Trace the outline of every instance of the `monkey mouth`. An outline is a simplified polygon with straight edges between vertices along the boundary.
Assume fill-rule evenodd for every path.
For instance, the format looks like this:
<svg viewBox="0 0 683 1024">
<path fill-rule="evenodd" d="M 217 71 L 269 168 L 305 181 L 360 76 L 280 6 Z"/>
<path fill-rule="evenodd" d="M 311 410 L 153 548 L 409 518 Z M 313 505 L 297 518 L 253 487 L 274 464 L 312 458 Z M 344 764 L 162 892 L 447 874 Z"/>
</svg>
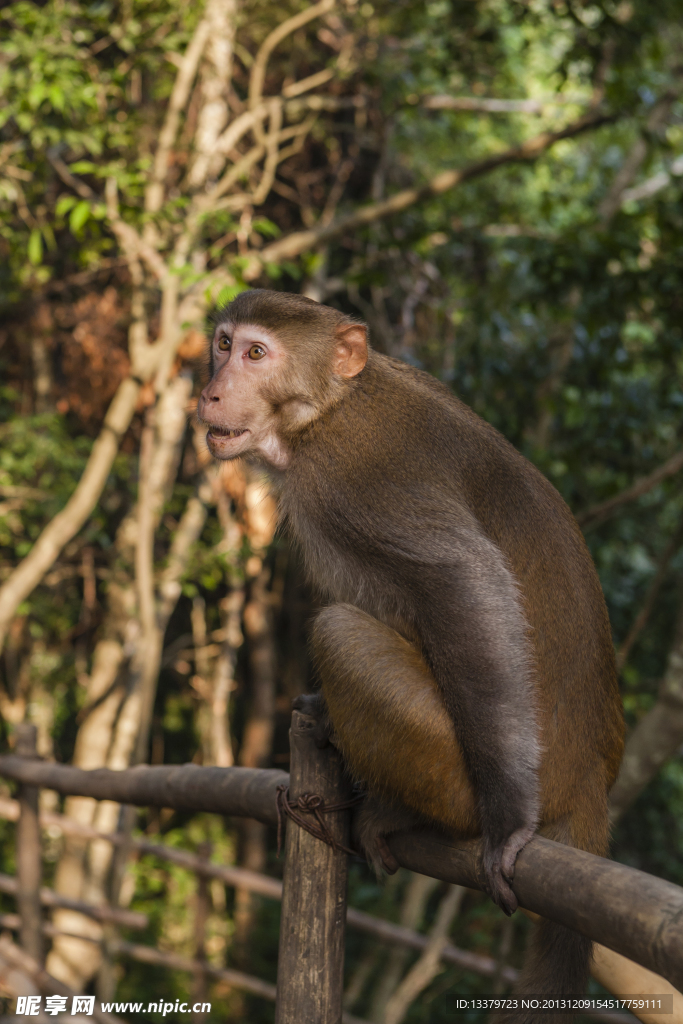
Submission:
<svg viewBox="0 0 683 1024">
<path fill-rule="evenodd" d="M 229 438 L 236 438 L 248 432 L 247 428 L 227 428 L 216 425 L 210 425 L 207 436 L 212 439 Z"/>
</svg>

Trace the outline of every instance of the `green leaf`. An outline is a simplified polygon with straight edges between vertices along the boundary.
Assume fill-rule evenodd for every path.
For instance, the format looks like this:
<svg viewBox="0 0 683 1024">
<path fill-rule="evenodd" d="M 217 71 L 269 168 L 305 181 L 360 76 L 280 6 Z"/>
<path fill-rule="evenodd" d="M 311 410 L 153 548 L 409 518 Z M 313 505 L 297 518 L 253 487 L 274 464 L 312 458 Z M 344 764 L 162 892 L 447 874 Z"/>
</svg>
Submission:
<svg viewBox="0 0 683 1024">
<path fill-rule="evenodd" d="M 216 299 L 216 306 L 220 308 L 228 304 L 239 294 L 246 289 L 246 286 L 239 284 L 229 286 L 225 286 L 219 293 Z"/>
<path fill-rule="evenodd" d="M 31 232 L 28 244 L 28 255 L 30 262 L 34 265 L 39 265 L 42 261 L 43 246 L 41 233 L 38 228 L 34 228 Z"/>
<path fill-rule="evenodd" d="M 63 111 L 65 107 L 65 98 L 63 90 L 57 85 L 52 85 L 48 91 L 48 96 L 54 108 L 60 111 Z"/>
<path fill-rule="evenodd" d="M 252 226 L 254 230 L 267 237 L 279 237 L 282 233 L 280 228 L 270 220 L 264 217 L 253 220 Z"/>
<path fill-rule="evenodd" d="M 85 200 L 81 200 L 73 209 L 69 218 L 69 224 L 72 232 L 77 233 L 83 226 L 88 219 L 91 211 L 89 201 Z"/>
<path fill-rule="evenodd" d="M 97 170 L 97 166 L 92 161 L 84 160 L 73 162 L 69 168 L 71 172 L 76 174 L 93 173 Z"/>
<path fill-rule="evenodd" d="M 33 109 L 37 109 L 40 105 L 46 94 L 46 89 L 44 84 L 42 81 L 38 81 L 29 90 L 27 98 L 29 106 Z"/>
<path fill-rule="evenodd" d="M 55 207 L 55 213 L 57 217 L 61 217 L 74 207 L 77 201 L 75 197 L 71 195 L 63 195 L 58 200 Z"/>
</svg>

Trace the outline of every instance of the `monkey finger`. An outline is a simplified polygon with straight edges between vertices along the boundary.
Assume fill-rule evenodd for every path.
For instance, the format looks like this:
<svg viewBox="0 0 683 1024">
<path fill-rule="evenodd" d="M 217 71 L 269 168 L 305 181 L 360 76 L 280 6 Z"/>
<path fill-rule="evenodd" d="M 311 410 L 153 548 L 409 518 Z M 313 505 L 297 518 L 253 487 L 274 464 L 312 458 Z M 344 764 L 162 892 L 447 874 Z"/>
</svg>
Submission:
<svg viewBox="0 0 683 1024">
<path fill-rule="evenodd" d="M 514 868 L 514 856 L 511 863 L 509 857 L 510 841 L 518 833 L 515 833 L 505 841 L 492 848 L 485 843 L 483 853 L 483 867 L 486 880 L 486 890 L 494 902 L 509 916 L 516 910 L 518 905 L 516 897 L 510 886 L 511 879 L 508 875 L 509 868 Z"/>
<path fill-rule="evenodd" d="M 510 883 L 514 876 L 515 864 L 518 855 L 534 835 L 536 831 L 534 825 L 528 825 L 513 832 L 505 842 L 500 853 L 500 869 L 503 876 Z"/>
</svg>

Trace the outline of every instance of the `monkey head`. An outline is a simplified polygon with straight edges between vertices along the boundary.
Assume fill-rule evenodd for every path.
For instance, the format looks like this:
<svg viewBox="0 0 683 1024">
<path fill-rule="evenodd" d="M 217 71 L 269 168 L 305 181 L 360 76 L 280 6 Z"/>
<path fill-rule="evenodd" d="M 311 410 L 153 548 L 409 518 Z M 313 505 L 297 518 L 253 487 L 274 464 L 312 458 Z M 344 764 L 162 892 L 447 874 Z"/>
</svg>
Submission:
<svg viewBox="0 0 683 1024">
<path fill-rule="evenodd" d="M 210 351 L 211 378 L 198 401 L 198 417 L 208 426 L 207 443 L 213 457 L 223 460 L 250 455 L 282 471 L 288 464 L 290 446 L 297 434 L 343 396 L 344 390 L 364 367 L 368 358 L 367 331 L 365 325 L 331 308 L 301 296 L 260 289 L 244 292 L 215 315 Z"/>
</svg>

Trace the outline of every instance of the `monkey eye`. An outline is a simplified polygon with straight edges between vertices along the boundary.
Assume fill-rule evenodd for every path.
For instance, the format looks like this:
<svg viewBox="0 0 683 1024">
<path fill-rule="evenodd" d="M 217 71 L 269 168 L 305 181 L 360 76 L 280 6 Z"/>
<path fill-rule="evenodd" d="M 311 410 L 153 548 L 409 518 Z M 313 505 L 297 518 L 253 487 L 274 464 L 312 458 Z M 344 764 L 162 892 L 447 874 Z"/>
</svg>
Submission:
<svg viewBox="0 0 683 1024">
<path fill-rule="evenodd" d="M 256 361 L 262 359 L 266 354 L 265 350 L 259 345 L 255 344 L 250 347 L 248 351 L 248 355 L 250 359 Z"/>
<path fill-rule="evenodd" d="M 224 335 L 222 335 L 218 340 L 217 346 L 219 350 L 224 351 L 230 351 L 232 344 L 231 339 Z"/>
</svg>

